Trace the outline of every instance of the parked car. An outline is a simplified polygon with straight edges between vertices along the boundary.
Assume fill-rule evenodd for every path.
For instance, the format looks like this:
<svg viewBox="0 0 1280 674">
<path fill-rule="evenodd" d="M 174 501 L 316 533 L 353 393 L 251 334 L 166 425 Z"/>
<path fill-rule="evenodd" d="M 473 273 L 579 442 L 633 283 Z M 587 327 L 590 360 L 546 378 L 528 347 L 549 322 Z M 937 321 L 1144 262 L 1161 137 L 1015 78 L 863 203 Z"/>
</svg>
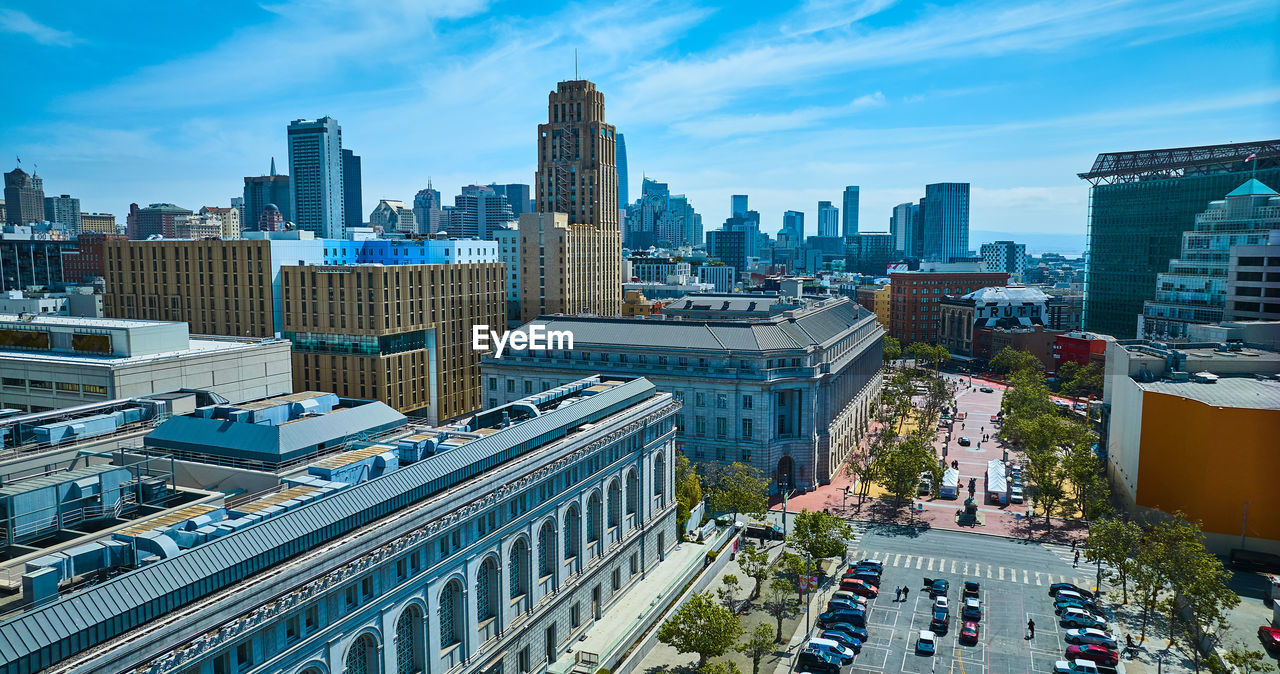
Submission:
<svg viewBox="0 0 1280 674">
<path fill-rule="evenodd" d="M 916 646 L 917 652 L 923 653 L 931 655 L 935 653 L 936 647 L 936 635 L 931 630 L 921 630 L 918 635 Z"/>
<path fill-rule="evenodd" d="M 939 596 L 944 596 L 948 594 L 949 588 L 949 582 L 945 579 L 926 579 L 926 584 L 929 588 L 930 596 L 935 598 Z"/>
<path fill-rule="evenodd" d="M 839 632 L 862 643 L 866 643 L 869 639 L 869 635 L 865 627 L 857 627 L 848 623 L 836 623 L 825 626 L 825 631 Z"/>
<path fill-rule="evenodd" d="M 949 627 L 949 613 L 945 611 L 935 611 L 930 622 L 930 629 L 939 634 L 945 634 Z"/>
<path fill-rule="evenodd" d="M 833 594 L 832 599 L 842 599 L 853 603 L 858 606 L 865 607 L 868 601 L 866 597 L 859 596 L 851 592 L 843 591 L 837 591 Z"/>
<path fill-rule="evenodd" d="M 1106 629 L 1107 625 L 1106 621 L 1091 613 L 1078 608 L 1069 608 L 1064 610 L 1059 619 L 1062 625 L 1068 627 L 1082 627 L 1102 629 Z"/>
<path fill-rule="evenodd" d="M 971 445 L 971 440 L 967 437 L 960 437 L 957 443 L 961 446 L 967 447 Z"/>
<path fill-rule="evenodd" d="M 934 599 L 933 609 L 936 613 L 938 611 L 949 612 L 949 603 L 948 598 L 945 596 L 939 596 Z"/>
<path fill-rule="evenodd" d="M 984 386 L 979 388 L 979 391 L 983 393 L 993 393 L 994 389 L 990 387 Z"/>
<path fill-rule="evenodd" d="M 979 595 L 980 585 L 978 581 L 965 581 L 963 588 L 963 597 L 972 597 L 977 598 Z"/>
<path fill-rule="evenodd" d="M 1055 674 L 1098 674 L 1098 670 L 1096 664 L 1087 660 L 1081 660 L 1069 661 L 1064 660 L 1055 662 L 1055 666 L 1054 670 Z"/>
<path fill-rule="evenodd" d="M 833 598 L 828 601 L 826 611 L 853 610 L 863 610 L 866 604 L 860 604 L 850 600 L 842 598 Z"/>
<path fill-rule="evenodd" d="M 842 580 L 838 589 L 846 591 L 865 597 L 874 598 L 878 596 L 878 586 L 872 584 L 866 581 L 854 578 Z"/>
<path fill-rule="evenodd" d="M 929 495 L 932 491 L 932 478 L 921 476 L 917 489 L 918 495 Z"/>
<path fill-rule="evenodd" d="M 1091 644 L 1100 645 L 1112 649 L 1117 649 L 1117 644 L 1116 639 L 1108 633 L 1096 628 L 1080 628 L 1076 629 L 1070 629 L 1066 631 L 1064 638 L 1068 643 L 1075 644 Z"/>
<path fill-rule="evenodd" d="M 975 598 L 966 598 L 962 610 L 962 618 L 967 621 L 980 621 L 982 617 L 982 611 L 979 599 Z"/>
<path fill-rule="evenodd" d="M 1066 657 L 1070 660 L 1088 660 L 1100 665 L 1108 667 L 1114 667 L 1119 663 L 1120 657 L 1119 652 L 1097 645 L 1089 644 L 1071 645 L 1066 650 Z"/>
<path fill-rule="evenodd" d="M 1267 626 L 1259 626 L 1258 633 L 1259 637 L 1263 645 L 1269 650 L 1280 649 L 1280 629 Z"/>
<path fill-rule="evenodd" d="M 812 638 L 807 642 L 806 647 L 820 650 L 837 657 L 842 665 L 846 665 L 852 662 L 855 654 L 853 650 L 842 646 L 837 641 L 820 638 Z"/>
<path fill-rule="evenodd" d="M 849 609 L 837 609 L 820 613 L 818 617 L 818 624 L 819 628 L 827 628 L 838 623 L 847 623 L 856 627 L 866 627 L 866 614 L 865 610 Z"/>
<path fill-rule="evenodd" d="M 1049 586 L 1048 591 L 1049 596 L 1057 597 L 1058 593 L 1065 590 L 1069 590 L 1089 599 L 1093 599 L 1093 593 L 1072 583 L 1055 583 Z"/>
<path fill-rule="evenodd" d="M 1021 488 L 1017 487 L 1013 487 L 1011 490 L 1009 500 L 1013 503 L 1024 503 L 1024 494 Z"/>
<path fill-rule="evenodd" d="M 976 645 L 978 642 L 980 629 L 978 623 L 973 621 L 967 621 L 963 623 L 959 636 L 959 641 L 961 644 Z"/>
<path fill-rule="evenodd" d="M 1087 405 L 1082 402 L 1077 402 L 1072 405 L 1074 410 L 1079 411 L 1087 411 Z"/>
<path fill-rule="evenodd" d="M 839 660 L 820 650 L 805 648 L 799 652 L 796 663 L 797 671 L 805 671 L 814 674 L 839 674 L 841 667 Z"/>
<path fill-rule="evenodd" d="M 1097 606 L 1088 600 L 1078 599 L 1068 599 L 1055 602 L 1055 614 L 1062 615 L 1067 609 L 1079 609 L 1091 613 L 1100 617 L 1104 615 L 1103 611 Z"/>
<path fill-rule="evenodd" d="M 846 573 L 843 577 L 843 581 L 851 579 L 861 580 L 870 584 L 878 585 L 881 577 L 879 573 L 869 569 L 864 569 Z"/>
<path fill-rule="evenodd" d="M 884 566 L 883 562 L 870 559 L 861 559 L 849 568 L 873 568 L 883 573 Z"/>
<path fill-rule="evenodd" d="M 861 641 L 839 630 L 824 630 L 818 635 L 824 639 L 828 639 L 837 643 L 844 647 L 849 649 L 856 653 L 860 652 L 862 645 Z"/>
</svg>

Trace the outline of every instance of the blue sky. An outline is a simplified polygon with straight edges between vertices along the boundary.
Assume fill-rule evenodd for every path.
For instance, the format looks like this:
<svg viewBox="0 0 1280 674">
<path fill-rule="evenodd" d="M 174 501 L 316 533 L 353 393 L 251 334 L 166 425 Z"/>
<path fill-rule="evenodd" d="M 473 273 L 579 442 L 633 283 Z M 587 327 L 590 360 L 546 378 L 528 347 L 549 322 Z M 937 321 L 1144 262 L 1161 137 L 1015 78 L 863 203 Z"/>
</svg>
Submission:
<svg viewBox="0 0 1280 674">
<path fill-rule="evenodd" d="M 1280 138 L 1280 5 L 1272 0 L 1215 0 L 907 3 L 890 0 L 821 0 L 799 4 L 728 2 L 531 3 L 470 0 L 391 1 L 82 3 L 0 3 L 0 56 L 5 64 L 6 103 L 0 113 L 0 167 L 38 164 L 48 193 L 80 196 L 84 210 L 114 212 L 122 219 L 130 202 L 171 201 L 190 208 L 223 204 L 241 192 L 243 176 L 265 173 L 271 156 L 286 166 L 285 127 L 289 120 L 331 115 L 341 122 L 345 145 L 363 156 L 365 213 L 381 198 L 409 200 L 430 178 L 449 203 L 461 184 L 533 181 L 536 124 L 546 119 L 546 96 L 558 80 L 572 78 L 575 47 L 582 77 L 596 81 L 606 96 L 607 116 L 626 135 L 633 197 L 645 173 L 688 195 L 710 230 L 726 218 L 730 193 L 747 193 L 770 233 L 779 229 L 783 210 L 803 210 L 813 234 L 817 200 L 839 201 L 843 185 L 861 185 L 863 231 L 885 230 L 892 205 L 919 198 L 927 182 L 972 182 L 971 228 L 1045 236 L 1084 235 L 1088 189 L 1077 177 L 1099 152 Z"/>
</svg>

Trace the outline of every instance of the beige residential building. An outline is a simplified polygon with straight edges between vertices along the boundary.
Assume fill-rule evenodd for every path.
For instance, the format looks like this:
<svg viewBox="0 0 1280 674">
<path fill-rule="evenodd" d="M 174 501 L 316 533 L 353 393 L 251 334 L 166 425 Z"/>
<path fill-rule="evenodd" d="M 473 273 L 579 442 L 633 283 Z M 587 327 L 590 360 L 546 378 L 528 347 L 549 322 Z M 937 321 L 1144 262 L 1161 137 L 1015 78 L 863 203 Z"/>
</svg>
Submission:
<svg viewBox="0 0 1280 674">
<path fill-rule="evenodd" d="M 104 213 L 81 213 L 81 233 L 88 232 L 93 232 L 113 234 L 117 233 L 117 228 L 114 214 Z"/>
<path fill-rule="evenodd" d="M 221 219 L 221 237 L 225 239 L 237 239 L 241 237 L 243 228 L 239 209 L 231 207 L 213 207 L 207 206 L 201 208 L 199 212 L 202 215 L 215 215 Z"/>
<path fill-rule="evenodd" d="M 431 424 L 475 411 L 481 407 L 479 368 L 481 352 L 472 349 L 472 325 L 488 325 L 490 330 L 500 333 L 506 329 L 505 265 L 497 263 L 411 265 L 286 266 L 281 269 L 284 309 L 284 336 L 293 342 L 294 383 L 303 390 L 331 391 L 341 396 L 383 401 L 400 412 L 428 418 Z"/>
<path fill-rule="evenodd" d="M 561 82 L 549 95 L 548 122 L 538 126 L 538 168 L 536 176 L 536 214 L 521 214 L 521 318 L 527 322 L 541 313 L 590 313 L 605 316 L 621 314 L 622 294 L 621 236 L 618 225 L 618 176 L 616 168 L 616 128 L 605 123 L 604 98 L 591 81 L 579 80 Z"/>
</svg>

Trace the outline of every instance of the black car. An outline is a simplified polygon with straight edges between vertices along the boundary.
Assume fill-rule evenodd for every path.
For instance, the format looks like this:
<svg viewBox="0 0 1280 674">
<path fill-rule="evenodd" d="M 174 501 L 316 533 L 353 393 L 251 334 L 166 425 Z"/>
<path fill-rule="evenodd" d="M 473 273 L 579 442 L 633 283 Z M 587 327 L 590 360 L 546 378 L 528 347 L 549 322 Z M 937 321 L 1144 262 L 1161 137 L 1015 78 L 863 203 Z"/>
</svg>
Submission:
<svg viewBox="0 0 1280 674">
<path fill-rule="evenodd" d="M 966 598 L 972 597 L 976 598 L 979 596 L 980 586 L 979 582 L 975 581 L 965 581 L 963 589 L 963 597 Z"/>
<path fill-rule="evenodd" d="M 945 579 L 931 579 L 925 578 L 925 584 L 928 589 L 931 598 L 935 598 L 939 596 L 947 596 L 949 589 L 949 582 Z"/>
<path fill-rule="evenodd" d="M 841 667 L 840 663 L 830 654 L 817 649 L 805 648 L 799 652 L 796 662 L 796 671 L 806 671 L 815 674 L 839 674 Z"/>
<path fill-rule="evenodd" d="M 1088 590 L 1082 588 L 1072 583 L 1056 583 L 1049 586 L 1048 596 L 1056 597 L 1058 593 L 1064 590 L 1074 591 L 1083 597 L 1092 600 L 1094 597 L 1094 593 Z"/>
<path fill-rule="evenodd" d="M 1075 608 L 1089 612 L 1100 617 L 1104 616 L 1102 609 L 1092 602 L 1086 600 L 1068 599 L 1055 601 L 1055 614 L 1060 615 L 1068 609 Z"/>
<path fill-rule="evenodd" d="M 945 634 L 948 630 L 950 617 L 948 612 L 944 611 L 934 611 L 930 625 L 930 629 L 937 634 Z"/>
<path fill-rule="evenodd" d="M 863 559 L 854 564 L 851 568 L 872 568 L 878 571 L 883 571 L 884 566 L 883 562 L 870 559 Z"/>
</svg>

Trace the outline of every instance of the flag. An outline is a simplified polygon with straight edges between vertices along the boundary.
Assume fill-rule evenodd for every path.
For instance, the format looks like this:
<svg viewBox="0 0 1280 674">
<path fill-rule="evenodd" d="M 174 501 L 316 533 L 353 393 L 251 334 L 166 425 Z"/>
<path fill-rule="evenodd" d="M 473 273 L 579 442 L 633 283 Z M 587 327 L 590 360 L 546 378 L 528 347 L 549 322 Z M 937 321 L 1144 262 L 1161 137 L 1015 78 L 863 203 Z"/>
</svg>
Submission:
<svg viewBox="0 0 1280 674">
<path fill-rule="evenodd" d="M 1257 155 L 1256 152 L 1255 153 L 1251 153 L 1244 161 L 1244 163 L 1248 163 L 1248 162 L 1256 160 Z"/>
</svg>

